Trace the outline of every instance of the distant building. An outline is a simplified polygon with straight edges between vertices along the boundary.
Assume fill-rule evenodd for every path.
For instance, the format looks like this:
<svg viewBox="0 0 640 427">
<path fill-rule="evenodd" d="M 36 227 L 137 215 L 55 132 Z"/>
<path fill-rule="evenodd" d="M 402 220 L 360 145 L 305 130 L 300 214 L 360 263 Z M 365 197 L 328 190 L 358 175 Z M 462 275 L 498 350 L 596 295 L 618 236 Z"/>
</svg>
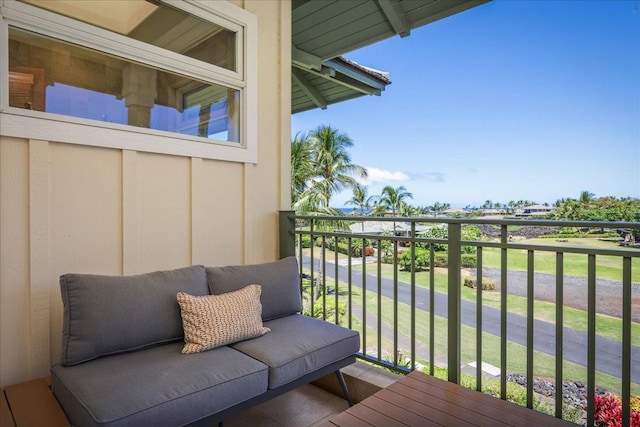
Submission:
<svg viewBox="0 0 640 427">
<path fill-rule="evenodd" d="M 399 237 L 411 237 L 411 226 L 400 220 L 395 221 L 395 225 L 393 221 L 369 221 L 354 223 L 349 226 L 351 233 L 358 234 L 368 234 L 373 235 L 392 234 Z M 415 229 L 417 234 L 433 227 L 417 223 Z"/>
<path fill-rule="evenodd" d="M 483 209 L 481 212 L 482 216 L 487 216 L 502 215 L 506 215 L 506 213 L 507 213 L 505 209 Z"/>
<path fill-rule="evenodd" d="M 453 207 L 455 208 L 446 209 L 443 213 L 448 216 L 453 216 L 468 215 L 470 212 L 462 208 Z"/>
<path fill-rule="evenodd" d="M 547 214 L 552 212 L 555 208 L 543 205 L 531 205 L 520 209 L 516 210 L 515 215 L 520 217 L 543 216 L 547 215 Z"/>
</svg>

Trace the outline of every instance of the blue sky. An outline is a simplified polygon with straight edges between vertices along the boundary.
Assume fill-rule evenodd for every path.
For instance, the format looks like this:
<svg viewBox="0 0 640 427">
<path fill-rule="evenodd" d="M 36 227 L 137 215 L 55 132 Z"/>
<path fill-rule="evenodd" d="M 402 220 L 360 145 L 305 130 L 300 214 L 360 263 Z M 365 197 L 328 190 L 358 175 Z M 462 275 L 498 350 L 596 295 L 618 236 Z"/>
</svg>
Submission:
<svg viewBox="0 0 640 427">
<path fill-rule="evenodd" d="M 405 38 L 395 37 L 344 55 L 361 64 L 390 73 L 391 83 L 381 97 L 369 96 L 292 116 L 292 135 L 314 129 L 319 125 L 330 125 L 347 133 L 355 143 L 350 152 L 353 163 L 367 167 L 371 175 L 366 183 L 370 194 L 378 194 L 384 185 L 404 186 L 415 196 L 410 203 L 421 207 L 439 201 L 453 206 L 480 205 L 486 200 L 503 203 L 520 199 L 552 203 L 563 197 L 578 198 L 581 191 L 588 190 L 597 196 L 640 197 L 640 0 L 543 1 L 495 1 L 414 30 Z M 339 208 L 353 195 L 348 190 L 333 197 L 331 205 Z"/>
</svg>

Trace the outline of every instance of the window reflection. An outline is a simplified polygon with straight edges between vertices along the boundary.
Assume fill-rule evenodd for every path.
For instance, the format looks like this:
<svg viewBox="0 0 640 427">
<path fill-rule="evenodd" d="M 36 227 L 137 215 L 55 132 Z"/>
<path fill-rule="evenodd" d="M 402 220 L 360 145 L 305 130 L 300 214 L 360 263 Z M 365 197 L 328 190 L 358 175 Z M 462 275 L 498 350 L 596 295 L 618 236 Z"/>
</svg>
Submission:
<svg viewBox="0 0 640 427">
<path fill-rule="evenodd" d="M 20 1 L 112 31 L 125 36 L 230 70 L 236 71 L 236 33 L 226 28 L 157 1 L 90 0 L 77 1 L 26 0 Z"/>
<path fill-rule="evenodd" d="M 9 33 L 9 90 L 10 106 L 20 108 L 37 110 L 69 116 L 129 125 L 232 142 L 240 142 L 239 123 L 240 92 L 235 89 L 200 81 L 118 58 L 11 27 Z"/>
</svg>

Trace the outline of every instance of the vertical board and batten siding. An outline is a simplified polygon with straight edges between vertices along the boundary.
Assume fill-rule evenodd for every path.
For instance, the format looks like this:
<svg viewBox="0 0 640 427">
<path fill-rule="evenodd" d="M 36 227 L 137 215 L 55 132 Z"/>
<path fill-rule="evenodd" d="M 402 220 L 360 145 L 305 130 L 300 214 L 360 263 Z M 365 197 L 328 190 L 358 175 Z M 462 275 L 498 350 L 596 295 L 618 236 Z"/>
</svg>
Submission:
<svg viewBox="0 0 640 427">
<path fill-rule="evenodd" d="M 13 138 L 0 138 L 0 316 L 0 367 L 3 377 L 14 378 L 13 372 L 28 373 L 31 335 L 30 320 L 30 278 L 29 203 L 29 144 Z M 3 386 L 11 383 L 1 380 Z"/>
<path fill-rule="evenodd" d="M 63 310 L 58 281 L 60 275 L 69 272 L 128 275 L 195 264 L 220 265 L 251 263 L 276 260 L 278 246 L 277 211 L 289 208 L 290 76 L 290 3 L 274 1 L 234 1 L 257 16 L 259 24 L 259 155 L 257 165 L 142 152 L 116 148 L 106 148 L 0 136 L 0 387 L 47 375 L 51 364 L 60 360 Z"/>
</svg>

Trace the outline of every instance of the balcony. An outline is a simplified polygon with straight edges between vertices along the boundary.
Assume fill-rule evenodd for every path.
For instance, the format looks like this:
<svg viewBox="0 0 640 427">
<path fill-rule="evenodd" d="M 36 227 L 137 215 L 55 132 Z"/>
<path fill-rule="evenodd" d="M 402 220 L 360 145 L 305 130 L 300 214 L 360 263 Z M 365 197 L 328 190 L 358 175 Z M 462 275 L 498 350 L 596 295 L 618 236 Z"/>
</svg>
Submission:
<svg viewBox="0 0 640 427">
<path fill-rule="evenodd" d="M 636 246 L 618 244 L 617 237 L 589 239 L 600 244 L 579 244 L 585 240 L 558 238 L 528 240 L 516 238 L 524 230 L 542 227 L 555 228 L 573 227 L 582 232 L 631 232 L 640 230 L 640 223 L 630 223 L 504 219 L 383 218 L 393 232 L 374 232 L 368 225 L 381 221 L 380 217 L 331 217 L 303 216 L 287 211 L 280 214 L 280 256 L 298 256 L 306 312 L 360 331 L 362 341 L 360 359 L 399 373 L 419 370 L 533 409 L 588 426 L 596 425 L 600 414 L 597 402 L 605 391 L 619 396 L 622 426 L 630 426 L 633 398 L 640 394 L 640 251 Z M 494 231 L 495 238 L 481 237 L 468 238 L 468 226 Z M 468 284 L 496 284 L 496 290 L 464 287 L 463 280 Z M 434 227 L 446 230 L 440 237 L 424 231 Z M 555 393 L 555 384 L 563 384 L 564 393 Z M 562 398 L 570 393 L 574 401 Z"/>
</svg>

